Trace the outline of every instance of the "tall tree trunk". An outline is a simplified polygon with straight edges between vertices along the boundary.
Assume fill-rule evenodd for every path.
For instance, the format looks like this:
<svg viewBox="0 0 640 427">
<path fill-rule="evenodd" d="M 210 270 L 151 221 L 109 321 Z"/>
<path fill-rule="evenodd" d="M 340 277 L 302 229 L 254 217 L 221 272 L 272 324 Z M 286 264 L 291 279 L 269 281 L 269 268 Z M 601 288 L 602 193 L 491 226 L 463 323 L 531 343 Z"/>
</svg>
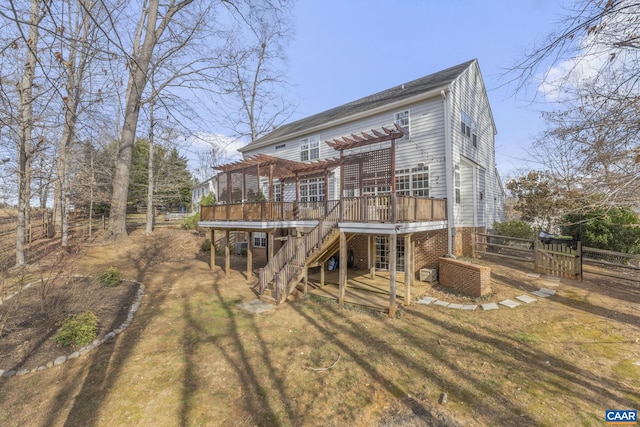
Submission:
<svg viewBox="0 0 640 427">
<path fill-rule="evenodd" d="M 129 63 L 130 71 L 126 96 L 123 127 L 116 161 L 107 238 L 113 240 L 117 240 L 126 237 L 126 211 L 132 158 L 142 94 L 147 83 L 147 75 L 153 51 L 160 37 L 173 17 L 178 11 L 192 2 L 194 0 L 184 0 L 177 3 L 171 1 L 158 26 L 159 8 L 159 0 L 149 0 L 148 8 L 143 11 L 138 26 L 134 43 L 133 54 Z"/>
<path fill-rule="evenodd" d="M 152 99 L 150 103 L 149 110 L 150 121 L 149 138 L 148 178 L 147 201 L 146 226 L 146 234 L 150 234 L 153 232 L 154 210 L 153 196 L 154 192 L 154 114 L 154 99 Z"/>
<path fill-rule="evenodd" d="M 18 150 L 18 211 L 16 241 L 16 265 L 25 265 L 25 240 L 30 217 L 29 212 L 31 194 L 30 190 L 31 178 L 31 144 L 33 125 L 33 85 L 37 61 L 36 52 L 39 39 L 38 23 L 40 16 L 40 0 L 30 0 L 29 34 L 24 72 L 19 87 L 19 127 Z"/>
</svg>

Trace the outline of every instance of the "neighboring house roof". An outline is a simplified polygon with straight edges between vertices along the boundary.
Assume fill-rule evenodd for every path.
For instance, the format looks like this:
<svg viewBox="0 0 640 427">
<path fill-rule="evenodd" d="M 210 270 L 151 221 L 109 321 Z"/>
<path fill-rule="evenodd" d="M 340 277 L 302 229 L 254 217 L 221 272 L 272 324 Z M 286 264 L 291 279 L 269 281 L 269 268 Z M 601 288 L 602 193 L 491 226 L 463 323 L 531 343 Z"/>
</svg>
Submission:
<svg viewBox="0 0 640 427">
<path fill-rule="evenodd" d="M 475 59 L 438 72 L 394 87 L 360 99 L 302 119 L 282 126 L 238 150 L 244 152 L 266 146 L 292 135 L 326 124 L 375 109 L 383 106 L 412 98 L 437 89 L 445 87 L 454 80 L 475 61 Z"/>
</svg>

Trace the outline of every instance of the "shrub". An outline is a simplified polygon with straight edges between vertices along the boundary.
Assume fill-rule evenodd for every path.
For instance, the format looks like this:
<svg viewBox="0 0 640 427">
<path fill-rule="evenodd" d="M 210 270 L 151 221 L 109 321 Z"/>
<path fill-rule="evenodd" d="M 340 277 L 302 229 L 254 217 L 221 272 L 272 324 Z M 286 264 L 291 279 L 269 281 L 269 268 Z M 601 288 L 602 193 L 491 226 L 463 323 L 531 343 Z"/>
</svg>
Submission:
<svg viewBox="0 0 640 427">
<path fill-rule="evenodd" d="M 197 230 L 198 228 L 198 223 L 200 220 L 200 212 L 196 212 L 195 214 L 188 217 L 184 219 L 182 225 L 184 229 L 191 230 Z"/>
<path fill-rule="evenodd" d="M 114 287 L 120 284 L 120 273 L 118 269 L 114 267 L 110 267 L 103 273 L 97 277 L 98 282 L 103 286 L 108 287 Z"/>
<path fill-rule="evenodd" d="M 533 239 L 533 230 L 529 224 L 523 221 L 514 221 L 516 220 L 499 223 L 494 223 L 493 226 L 494 229 L 497 234 L 504 236 L 527 239 Z"/>
<path fill-rule="evenodd" d="M 88 311 L 76 316 L 70 316 L 66 318 L 55 336 L 56 343 L 66 346 L 83 346 L 88 344 L 97 338 L 98 324 L 98 318 L 93 312 Z"/>
<path fill-rule="evenodd" d="M 210 252 L 211 250 L 211 243 L 210 239 L 205 239 L 203 243 L 201 245 L 201 251 L 206 252 Z"/>
</svg>

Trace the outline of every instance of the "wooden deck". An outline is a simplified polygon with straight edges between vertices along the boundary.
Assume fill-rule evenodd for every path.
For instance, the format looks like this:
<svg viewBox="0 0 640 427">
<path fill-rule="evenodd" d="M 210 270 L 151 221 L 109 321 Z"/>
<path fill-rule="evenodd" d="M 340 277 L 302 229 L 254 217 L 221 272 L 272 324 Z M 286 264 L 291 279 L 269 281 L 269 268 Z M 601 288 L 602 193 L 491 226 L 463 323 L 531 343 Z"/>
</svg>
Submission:
<svg viewBox="0 0 640 427">
<path fill-rule="evenodd" d="M 373 280 L 367 270 L 349 270 L 344 302 L 347 304 L 360 306 L 379 311 L 388 312 L 390 292 L 389 287 L 389 272 L 383 271 L 377 271 Z M 312 295 L 338 300 L 339 290 L 339 270 L 325 271 L 325 286 L 309 291 Z M 404 304 L 406 290 L 404 273 L 396 273 L 396 301 L 399 306 Z M 426 293 L 432 286 L 428 284 L 414 280 L 410 290 L 412 300 L 415 300 Z M 320 271 L 309 274 L 309 281 L 319 284 L 320 280 Z"/>
</svg>

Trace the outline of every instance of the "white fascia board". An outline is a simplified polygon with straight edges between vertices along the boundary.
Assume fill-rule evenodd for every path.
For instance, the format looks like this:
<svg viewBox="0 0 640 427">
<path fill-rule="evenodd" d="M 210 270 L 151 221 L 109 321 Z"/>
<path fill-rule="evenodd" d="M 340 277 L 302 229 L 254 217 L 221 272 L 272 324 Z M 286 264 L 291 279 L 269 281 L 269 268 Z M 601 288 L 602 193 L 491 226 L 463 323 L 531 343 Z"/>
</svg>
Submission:
<svg viewBox="0 0 640 427">
<path fill-rule="evenodd" d="M 321 130 L 337 126 L 351 122 L 387 111 L 397 109 L 400 107 L 418 102 L 439 96 L 443 90 L 448 93 L 450 87 L 446 85 L 419 95 L 401 100 L 345 117 L 293 133 L 287 134 L 272 140 L 265 141 L 259 145 L 256 145 L 251 147 L 245 146 L 238 149 L 239 152 L 243 153 L 246 151 L 250 151 L 268 146 L 309 134 L 315 133 Z"/>
<path fill-rule="evenodd" d="M 400 223 L 395 224 L 389 223 L 363 223 L 343 222 L 338 224 L 340 232 L 365 234 L 403 234 L 412 233 L 445 229 L 447 226 L 447 221 L 430 221 L 428 222 Z"/>
</svg>

